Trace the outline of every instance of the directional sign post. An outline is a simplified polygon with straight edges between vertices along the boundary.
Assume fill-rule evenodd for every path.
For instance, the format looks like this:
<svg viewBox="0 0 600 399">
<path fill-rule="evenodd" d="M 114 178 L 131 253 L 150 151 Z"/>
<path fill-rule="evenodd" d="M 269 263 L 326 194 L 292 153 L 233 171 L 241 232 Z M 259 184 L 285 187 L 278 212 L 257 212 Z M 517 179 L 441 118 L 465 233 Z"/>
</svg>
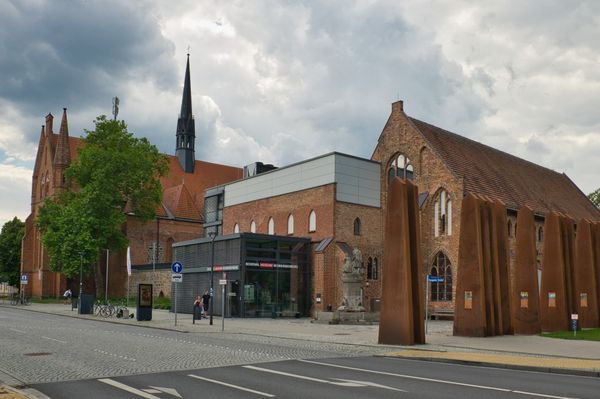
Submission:
<svg viewBox="0 0 600 399">
<path fill-rule="evenodd" d="M 172 272 L 172 282 L 175 283 L 174 290 L 174 314 L 175 312 L 174 319 L 174 325 L 177 326 L 177 289 L 178 285 L 182 282 L 182 277 L 183 265 L 177 261 L 172 264 L 171 268 Z"/>
<path fill-rule="evenodd" d="M 24 274 L 21 275 L 21 281 L 20 279 L 21 285 L 27 285 L 28 283 L 28 275 Z"/>
</svg>

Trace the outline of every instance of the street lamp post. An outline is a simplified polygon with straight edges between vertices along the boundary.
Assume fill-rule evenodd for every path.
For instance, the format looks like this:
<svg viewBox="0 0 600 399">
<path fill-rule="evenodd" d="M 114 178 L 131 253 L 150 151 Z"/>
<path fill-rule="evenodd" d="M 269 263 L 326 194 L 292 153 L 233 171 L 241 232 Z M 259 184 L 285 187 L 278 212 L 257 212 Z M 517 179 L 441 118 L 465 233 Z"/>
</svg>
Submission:
<svg viewBox="0 0 600 399">
<path fill-rule="evenodd" d="M 82 314 L 81 310 L 81 306 L 83 289 L 82 275 L 83 269 L 83 255 L 84 255 L 83 251 L 81 252 L 80 253 L 80 272 L 79 291 L 78 310 L 78 314 Z"/>
<path fill-rule="evenodd" d="M 213 311 L 214 289 L 214 241 L 217 234 L 215 231 L 210 231 L 208 234 L 211 239 L 211 262 L 210 285 L 210 315 L 209 324 L 213 326 Z"/>
</svg>

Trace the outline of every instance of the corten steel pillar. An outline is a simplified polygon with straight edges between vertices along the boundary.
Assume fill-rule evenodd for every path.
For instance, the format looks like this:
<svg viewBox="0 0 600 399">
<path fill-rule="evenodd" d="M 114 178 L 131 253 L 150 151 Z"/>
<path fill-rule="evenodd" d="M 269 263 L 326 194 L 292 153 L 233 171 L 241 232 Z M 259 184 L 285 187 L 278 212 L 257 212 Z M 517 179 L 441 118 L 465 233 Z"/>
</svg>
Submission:
<svg viewBox="0 0 600 399">
<path fill-rule="evenodd" d="M 563 250 L 565 266 L 565 285 L 566 291 L 567 311 L 570 321 L 570 314 L 576 313 L 577 308 L 574 288 L 575 284 L 574 280 L 575 276 L 574 264 L 575 244 L 574 224 L 573 220 L 566 216 L 561 215 L 560 219 L 561 223 L 561 230 Z M 581 327 L 580 322 L 577 327 Z"/>
<path fill-rule="evenodd" d="M 569 316 L 568 312 L 565 265 L 565 258 L 560 217 L 555 212 L 551 212 L 546 215 L 544 227 L 544 240 L 542 266 L 542 277 L 540 299 L 540 318 L 542 331 L 565 331 L 569 329 Z"/>
<path fill-rule="evenodd" d="M 494 238 L 493 255 L 494 263 L 496 266 L 495 289 L 497 293 L 496 311 L 498 316 L 497 320 L 498 326 L 497 335 L 513 334 L 513 330 L 510 310 L 511 306 L 510 299 L 510 282 L 509 259 L 509 253 L 507 223 L 508 224 L 506 206 L 499 200 L 493 202 L 492 206 L 493 218 L 493 230 Z"/>
<path fill-rule="evenodd" d="M 518 228 L 516 232 L 516 256 L 511 286 L 511 305 L 512 323 L 515 334 L 538 334 L 540 330 L 539 305 L 539 289 L 537 271 L 537 262 L 535 228 L 533 211 L 527 207 L 523 207 L 518 211 L 517 220 Z"/>
<path fill-rule="evenodd" d="M 487 323 L 485 304 L 484 279 L 482 269 L 484 260 L 482 243 L 481 208 L 481 201 L 470 192 L 462 201 L 461 214 L 461 226 L 459 242 L 459 260 L 457 270 L 456 296 L 455 305 L 454 335 L 465 336 L 485 336 Z"/>
<path fill-rule="evenodd" d="M 595 279 L 596 283 L 597 293 L 597 303 L 600 307 L 600 223 L 595 223 L 592 225 L 593 239 L 594 263 Z M 600 326 L 600 320 L 599 321 L 598 326 Z M 598 317 L 600 318 L 600 313 Z"/>
<path fill-rule="evenodd" d="M 596 279 L 594 267 L 594 257 L 592 243 L 592 234 L 590 221 L 585 220 L 580 220 L 577 224 L 577 232 L 575 244 L 574 283 L 575 305 L 579 320 L 578 325 L 582 328 L 593 328 L 598 326 L 598 308 Z"/>
<path fill-rule="evenodd" d="M 389 186 L 384 245 L 383 283 L 378 343 L 386 344 L 412 345 L 416 343 L 425 343 L 424 326 L 424 313 L 421 280 L 419 273 L 419 267 L 421 263 L 420 250 L 419 221 L 417 199 L 417 187 L 410 182 L 404 182 L 396 177 Z"/>
</svg>

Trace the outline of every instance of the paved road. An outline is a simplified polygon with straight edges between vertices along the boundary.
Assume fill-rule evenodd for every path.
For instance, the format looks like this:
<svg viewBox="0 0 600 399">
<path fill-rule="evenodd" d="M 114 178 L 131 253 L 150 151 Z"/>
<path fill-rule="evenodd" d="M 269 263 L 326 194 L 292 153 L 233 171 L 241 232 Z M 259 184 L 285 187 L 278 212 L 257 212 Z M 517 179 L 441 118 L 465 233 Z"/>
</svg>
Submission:
<svg viewBox="0 0 600 399">
<path fill-rule="evenodd" d="M 79 394 L 97 398 L 195 398 L 199 397 L 232 398 L 274 397 L 283 398 L 313 397 L 318 398 L 457 398 L 599 398 L 600 379 L 592 378 L 426 362 L 386 357 L 372 357 L 373 354 L 386 352 L 391 349 L 227 333 L 184 333 L 100 322 L 30 312 L 0 307 L 0 371 L 12 376 L 53 398 L 74 397 Z"/>
<path fill-rule="evenodd" d="M 68 382 L 36 385 L 32 387 L 54 398 L 88 396 L 101 399 L 140 398 L 152 399 L 213 397 L 218 398 L 328 398 L 335 399 L 364 398 L 504 398 L 597 398 L 600 391 L 600 381 L 596 378 L 570 376 L 425 362 L 383 357 L 359 357 L 312 360 L 295 360 L 217 368 Z"/>
<path fill-rule="evenodd" d="M 175 370 L 184 370 L 284 360 L 367 355 L 386 352 L 392 349 L 330 343 L 220 332 L 216 325 L 214 333 L 185 333 L 72 318 L 26 311 L 0 306 L 0 370 L 25 384 L 139 374 Z"/>
</svg>

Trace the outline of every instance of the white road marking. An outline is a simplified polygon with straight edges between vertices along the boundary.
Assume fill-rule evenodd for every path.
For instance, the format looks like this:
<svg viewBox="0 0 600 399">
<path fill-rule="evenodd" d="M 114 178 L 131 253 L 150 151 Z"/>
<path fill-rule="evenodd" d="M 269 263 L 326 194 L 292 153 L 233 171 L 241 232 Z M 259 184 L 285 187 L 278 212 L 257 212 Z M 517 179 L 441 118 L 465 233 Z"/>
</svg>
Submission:
<svg viewBox="0 0 600 399">
<path fill-rule="evenodd" d="M 268 397 L 275 397 L 275 395 L 243 387 L 231 384 L 216 380 L 210 379 L 196 375 L 190 374 L 187 376 L 194 378 L 217 384 L 236 389 L 256 394 L 257 395 Z"/>
<path fill-rule="evenodd" d="M 340 382 L 333 381 L 327 380 L 296 374 L 275 370 L 257 367 L 255 366 L 241 366 L 244 368 L 275 374 L 282 375 L 294 378 L 327 384 L 335 385 L 337 386 L 354 387 L 377 386 L 377 384 L 367 382 L 363 383 L 364 382 L 350 380 L 338 379 Z M 385 388 L 396 390 L 396 388 L 385 387 Z"/>
<path fill-rule="evenodd" d="M 99 381 L 112 386 L 134 394 L 146 399 L 162 399 L 158 397 L 151 394 L 135 388 L 129 386 L 114 380 L 110 379 L 97 379 Z"/>
<path fill-rule="evenodd" d="M 10 328 L 10 330 L 16 332 L 25 334 L 26 332 L 21 330 Z"/>
<path fill-rule="evenodd" d="M 300 359 L 297 361 L 313 364 L 345 369 L 383 375 L 393 376 L 403 378 L 437 383 L 461 386 L 480 389 L 514 393 L 524 395 L 555 399 L 578 399 L 573 397 L 567 397 L 550 395 L 538 393 L 514 390 L 510 389 L 479 385 L 437 379 L 400 374 L 381 371 L 371 370 L 352 367 L 319 362 Z"/>
<path fill-rule="evenodd" d="M 152 394 L 158 394 L 162 393 L 162 391 L 155 389 L 141 389 L 145 392 Z"/>
<path fill-rule="evenodd" d="M 51 337 L 41 336 L 41 338 L 42 338 L 54 341 L 65 344 L 68 342 L 52 338 Z"/>
<path fill-rule="evenodd" d="M 160 391 L 155 393 L 158 393 L 163 392 L 179 398 L 182 398 L 180 394 L 178 393 L 176 389 L 172 388 L 160 387 L 155 386 L 151 386 L 149 387 L 157 390 Z"/>
<path fill-rule="evenodd" d="M 408 392 L 405 390 L 388 386 L 379 384 L 373 382 L 365 381 L 356 381 L 343 379 L 339 379 L 337 380 L 349 382 L 353 382 L 357 384 L 360 384 L 360 386 L 370 386 L 384 389 L 403 392 Z"/>
</svg>

